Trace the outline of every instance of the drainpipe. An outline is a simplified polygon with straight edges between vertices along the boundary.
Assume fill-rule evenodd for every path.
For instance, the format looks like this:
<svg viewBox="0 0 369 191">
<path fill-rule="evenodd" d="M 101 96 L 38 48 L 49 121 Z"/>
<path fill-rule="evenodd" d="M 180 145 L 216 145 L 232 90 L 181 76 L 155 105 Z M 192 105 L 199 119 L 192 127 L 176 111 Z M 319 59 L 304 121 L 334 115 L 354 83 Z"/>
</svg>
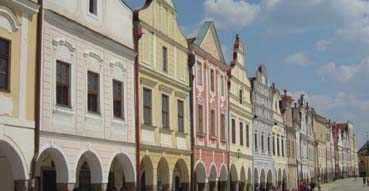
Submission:
<svg viewBox="0 0 369 191">
<path fill-rule="evenodd" d="M 41 81 L 40 83 L 41 77 L 40 78 L 41 72 L 41 64 L 42 54 L 41 52 L 42 48 L 42 44 L 43 12 L 43 0 L 39 0 L 39 10 L 37 20 L 37 32 L 36 53 L 35 82 L 35 103 L 34 118 L 35 122 L 34 137 L 34 155 L 31 162 L 31 175 L 30 179 L 29 186 L 28 185 L 29 190 L 34 191 L 35 189 L 35 181 L 36 173 L 37 159 L 39 154 L 40 138 L 40 93 Z"/>
<path fill-rule="evenodd" d="M 136 142 L 136 178 L 137 182 L 136 183 L 136 187 L 138 191 L 141 190 L 140 185 L 141 187 L 140 181 L 141 175 L 140 154 L 140 134 L 139 107 L 139 41 L 142 36 L 142 29 L 140 24 L 138 18 L 134 17 L 133 19 L 134 27 L 133 31 L 134 39 L 134 46 L 135 52 L 138 54 L 135 56 L 134 65 L 134 77 L 135 85 L 134 83 L 135 101 L 135 122 Z"/>
<path fill-rule="evenodd" d="M 230 153 L 231 155 L 230 146 L 231 142 L 230 141 L 230 120 L 231 122 L 230 113 L 230 98 L 229 94 L 231 86 L 231 80 L 230 82 L 231 75 L 229 74 L 228 77 L 229 78 L 228 81 L 227 85 L 228 89 L 227 103 L 228 105 L 227 111 L 228 113 L 228 138 L 227 143 L 228 157 L 227 155 L 228 161 L 228 167 L 227 165 L 228 172 L 227 189 L 227 191 L 231 191 L 231 175 L 230 168 L 231 164 L 230 159 Z M 230 72 L 231 69 L 229 69 L 229 72 Z"/>
<path fill-rule="evenodd" d="M 190 98 L 190 105 L 190 127 L 191 147 L 192 152 L 191 155 L 191 171 L 190 169 L 191 175 L 191 190 L 194 191 L 195 191 L 196 185 L 195 181 L 196 182 L 194 174 L 194 167 L 195 163 L 194 158 L 194 149 L 195 141 L 194 132 L 194 128 L 193 105 L 193 92 L 193 82 L 194 78 L 193 73 L 193 68 L 195 61 L 195 57 L 190 47 L 190 51 L 188 59 L 189 74 Z"/>
</svg>

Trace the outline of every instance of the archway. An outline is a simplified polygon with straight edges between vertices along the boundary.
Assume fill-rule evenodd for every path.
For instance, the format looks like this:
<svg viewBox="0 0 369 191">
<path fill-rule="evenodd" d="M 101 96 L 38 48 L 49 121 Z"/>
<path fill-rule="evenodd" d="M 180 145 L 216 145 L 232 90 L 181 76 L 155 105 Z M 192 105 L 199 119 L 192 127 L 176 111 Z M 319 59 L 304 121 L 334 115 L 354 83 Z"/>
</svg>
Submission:
<svg viewBox="0 0 369 191">
<path fill-rule="evenodd" d="M 254 190 L 257 191 L 259 190 L 259 185 L 260 183 L 259 176 L 257 168 L 255 168 L 254 171 Z"/>
<path fill-rule="evenodd" d="M 36 175 L 39 178 L 40 182 L 37 189 L 41 191 L 57 190 L 57 189 L 61 190 L 65 190 L 68 185 L 68 168 L 66 160 L 63 154 L 58 150 L 54 148 L 49 148 L 43 151 L 42 151 L 38 158 L 37 162 Z"/>
<path fill-rule="evenodd" d="M 260 186 L 259 186 L 261 191 L 267 190 L 266 189 L 266 178 L 264 169 L 261 170 L 260 179 Z"/>
<path fill-rule="evenodd" d="M 267 191 L 271 190 L 273 183 L 273 179 L 271 170 L 269 170 L 267 174 L 267 184 L 266 189 Z"/>
<path fill-rule="evenodd" d="M 246 189 L 246 173 L 244 167 L 241 168 L 240 178 L 239 187 L 239 191 L 245 191 Z"/>
<path fill-rule="evenodd" d="M 22 190 L 26 190 L 27 188 L 27 179 L 26 175 L 27 173 L 20 152 L 16 150 L 18 149 L 14 147 L 10 144 L 4 141 L 0 141 L 0 181 L 1 189 L 5 191 Z"/>
<path fill-rule="evenodd" d="M 218 185 L 218 191 L 226 191 L 227 189 L 227 183 L 228 175 L 227 170 L 225 165 L 222 165 L 219 178 Z"/>
<path fill-rule="evenodd" d="M 117 190 L 124 191 L 129 190 L 133 190 L 135 187 L 135 173 L 133 165 L 130 160 L 129 157 L 122 153 L 121 153 L 114 157 L 114 158 L 112 162 L 111 162 L 108 179 L 107 191 L 112 191 Z"/>
<path fill-rule="evenodd" d="M 230 184 L 231 188 L 230 189 L 232 190 L 236 190 L 234 191 L 238 190 L 239 182 L 237 170 L 236 166 L 233 163 L 230 170 L 230 178 L 231 186 Z"/>
<path fill-rule="evenodd" d="M 81 191 L 100 190 L 102 187 L 102 169 L 99 158 L 98 159 L 97 155 L 90 151 L 87 151 L 81 155 L 77 164 L 76 173 L 76 184 L 75 186 Z"/>
<path fill-rule="evenodd" d="M 247 181 L 246 189 L 247 191 L 251 191 L 252 181 L 252 177 L 251 170 L 252 169 L 248 168 Z"/>
<path fill-rule="evenodd" d="M 282 190 L 286 190 L 287 186 L 287 176 L 286 169 L 284 169 L 283 172 L 282 186 Z"/>
<path fill-rule="evenodd" d="M 196 186 L 196 190 L 199 191 L 203 191 L 207 190 L 206 185 L 206 171 L 204 165 L 202 163 L 198 163 L 195 168 L 195 174 Z"/>
<path fill-rule="evenodd" d="M 179 159 L 176 163 L 174 167 L 173 174 L 173 187 L 175 191 L 188 191 L 190 187 L 189 182 L 189 174 L 186 163 L 185 162 L 183 159 Z"/>
<path fill-rule="evenodd" d="M 281 188 L 282 186 L 282 172 L 280 168 L 278 170 L 278 188 Z"/>
<path fill-rule="evenodd" d="M 140 178 L 141 182 L 140 183 L 140 187 L 141 191 L 150 191 L 154 189 L 153 184 L 153 165 L 151 160 L 148 156 L 144 156 L 141 161 L 141 173 Z"/>
<path fill-rule="evenodd" d="M 215 191 L 216 189 L 217 175 L 217 171 L 215 165 L 212 165 L 210 168 L 208 180 L 209 184 L 209 191 Z"/>
<path fill-rule="evenodd" d="M 158 164 L 157 171 L 157 190 L 165 191 L 169 191 L 170 187 L 170 185 L 169 166 L 167 161 L 165 158 L 161 158 Z"/>
</svg>

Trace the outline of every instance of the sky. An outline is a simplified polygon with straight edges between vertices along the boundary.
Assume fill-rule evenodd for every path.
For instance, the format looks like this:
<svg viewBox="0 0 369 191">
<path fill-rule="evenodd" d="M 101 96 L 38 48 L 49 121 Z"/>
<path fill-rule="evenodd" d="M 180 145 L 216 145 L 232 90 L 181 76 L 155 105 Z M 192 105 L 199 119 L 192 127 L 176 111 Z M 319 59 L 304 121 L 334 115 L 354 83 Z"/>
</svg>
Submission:
<svg viewBox="0 0 369 191">
<path fill-rule="evenodd" d="M 338 123 L 352 121 L 358 140 L 359 149 L 366 141 L 366 135 L 369 129 L 369 0 L 364 0 L 174 0 L 177 13 L 177 22 L 187 38 L 194 37 L 204 21 L 213 20 L 215 23 L 225 58 L 230 62 L 235 35 L 239 33 L 245 47 L 245 63 L 249 77 L 255 76 L 258 65 L 262 64 L 266 66 L 270 84 L 274 82 L 280 90 L 286 90 L 297 99 L 300 94 L 304 94 L 311 106 L 315 108 L 318 113 Z M 134 10 L 144 5 L 145 0 L 124 0 Z"/>
</svg>

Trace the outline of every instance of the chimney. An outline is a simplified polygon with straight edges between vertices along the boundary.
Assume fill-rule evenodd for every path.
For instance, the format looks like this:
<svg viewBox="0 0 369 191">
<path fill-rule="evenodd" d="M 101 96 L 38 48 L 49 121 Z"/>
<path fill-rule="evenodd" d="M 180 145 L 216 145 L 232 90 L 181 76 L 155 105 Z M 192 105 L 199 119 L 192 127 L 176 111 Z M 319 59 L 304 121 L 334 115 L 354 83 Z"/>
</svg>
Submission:
<svg viewBox="0 0 369 191">
<path fill-rule="evenodd" d="M 275 89 L 275 83 L 273 81 L 272 86 L 272 88 Z"/>
<path fill-rule="evenodd" d="M 287 90 L 284 90 L 284 95 L 287 96 Z"/>
</svg>

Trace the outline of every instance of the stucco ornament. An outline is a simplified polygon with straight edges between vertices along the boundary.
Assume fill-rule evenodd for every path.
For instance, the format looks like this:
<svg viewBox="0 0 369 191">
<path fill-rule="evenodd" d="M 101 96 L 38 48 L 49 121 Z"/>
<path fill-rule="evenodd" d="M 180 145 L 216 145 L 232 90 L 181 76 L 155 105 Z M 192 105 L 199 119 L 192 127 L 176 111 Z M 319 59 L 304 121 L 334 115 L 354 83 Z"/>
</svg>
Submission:
<svg viewBox="0 0 369 191">
<path fill-rule="evenodd" d="M 13 11 L 9 9 L 10 8 L 4 6 L 0 6 L 0 27 L 5 29 L 6 30 L 10 32 L 15 32 L 19 30 L 21 26 L 20 22 L 19 21 Z"/>
</svg>

